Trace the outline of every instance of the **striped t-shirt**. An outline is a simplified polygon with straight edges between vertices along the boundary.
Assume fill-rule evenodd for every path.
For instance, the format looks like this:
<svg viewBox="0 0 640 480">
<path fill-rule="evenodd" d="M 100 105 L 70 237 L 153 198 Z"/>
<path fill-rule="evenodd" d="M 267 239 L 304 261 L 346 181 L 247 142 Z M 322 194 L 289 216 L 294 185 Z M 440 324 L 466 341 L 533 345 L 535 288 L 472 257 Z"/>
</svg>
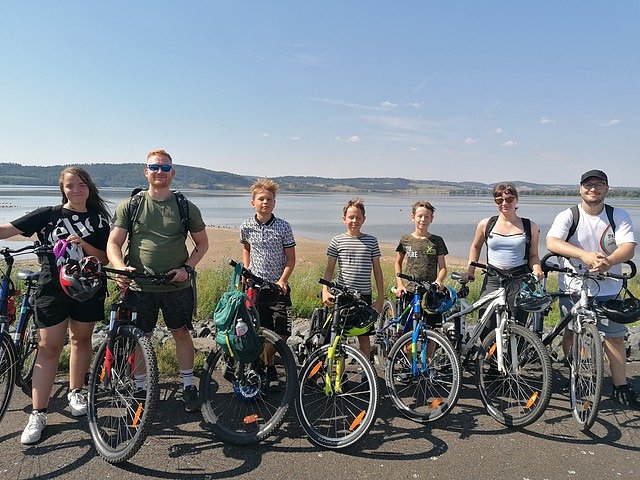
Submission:
<svg viewBox="0 0 640 480">
<path fill-rule="evenodd" d="M 337 280 L 342 285 L 365 294 L 371 294 L 372 288 L 371 276 L 373 259 L 381 257 L 381 254 L 377 239 L 371 235 L 365 234 L 355 237 L 345 233 L 333 237 L 329 245 L 327 252 L 328 256 L 337 259 L 339 270 Z"/>
</svg>

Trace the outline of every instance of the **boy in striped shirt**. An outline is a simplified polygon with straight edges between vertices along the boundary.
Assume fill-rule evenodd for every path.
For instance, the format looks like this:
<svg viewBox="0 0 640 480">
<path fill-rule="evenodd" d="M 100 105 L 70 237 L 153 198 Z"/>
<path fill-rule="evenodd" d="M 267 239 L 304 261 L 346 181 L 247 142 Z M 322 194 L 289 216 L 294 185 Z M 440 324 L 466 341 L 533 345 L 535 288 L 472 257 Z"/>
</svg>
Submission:
<svg viewBox="0 0 640 480">
<path fill-rule="evenodd" d="M 373 236 L 361 232 L 361 228 L 366 219 L 364 203 L 359 197 L 349 201 L 343 209 L 342 221 L 346 225 L 347 231 L 332 238 L 327 251 L 328 259 L 324 277 L 327 281 L 333 278 L 336 262 L 338 263 L 338 273 L 337 282 L 353 290 L 360 292 L 371 305 L 372 298 L 372 289 L 371 274 L 373 270 L 377 294 L 376 300 L 372 305 L 375 310 L 381 311 L 384 299 L 383 287 L 383 276 L 380 261 L 381 254 L 377 239 Z M 368 359 L 370 355 L 370 341 L 369 334 L 358 336 L 360 350 Z M 327 287 L 323 286 L 322 298 L 325 305 L 332 306 L 334 298 Z"/>
</svg>

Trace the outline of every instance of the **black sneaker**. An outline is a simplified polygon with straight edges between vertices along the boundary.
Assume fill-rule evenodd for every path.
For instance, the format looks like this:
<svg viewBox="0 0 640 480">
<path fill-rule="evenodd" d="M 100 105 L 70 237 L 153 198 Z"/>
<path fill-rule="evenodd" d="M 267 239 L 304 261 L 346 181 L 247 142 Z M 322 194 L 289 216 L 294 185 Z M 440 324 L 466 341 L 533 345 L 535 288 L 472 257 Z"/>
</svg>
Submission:
<svg viewBox="0 0 640 480">
<path fill-rule="evenodd" d="M 267 383 L 270 388 L 276 388 L 279 386 L 280 382 L 277 371 L 275 365 L 268 365 L 266 368 L 266 373 Z"/>
<path fill-rule="evenodd" d="M 182 394 L 182 398 L 187 412 L 195 412 L 200 410 L 201 403 L 199 393 L 197 387 L 194 385 L 190 385 L 183 390 Z"/>
<path fill-rule="evenodd" d="M 613 386 L 613 391 L 611 397 L 611 399 L 615 402 L 635 408 L 640 410 L 640 400 L 638 396 L 631 386 L 627 384 L 617 387 Z"/>
</svg>

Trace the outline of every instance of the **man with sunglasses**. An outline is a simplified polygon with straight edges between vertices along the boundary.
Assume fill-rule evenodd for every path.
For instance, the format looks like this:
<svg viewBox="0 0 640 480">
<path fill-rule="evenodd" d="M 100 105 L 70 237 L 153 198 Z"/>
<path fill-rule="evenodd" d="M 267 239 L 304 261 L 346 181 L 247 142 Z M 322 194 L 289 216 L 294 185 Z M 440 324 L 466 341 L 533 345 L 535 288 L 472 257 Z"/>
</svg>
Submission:
<svg viewBox="0 0 640 480">
<path fill-rule="evenodd" d="M 194 269 L 208 249 L 208 239 L 201 213 L 195 205 L 188 201 L 188 222 L 187 229 L 195 245 L 189 254 L 186 245 L 186 238 L 177 197 L 170 188 L 175 172 L 170 154 L 163 150 L 155 150 L 148 153 L 144 173 L 149 185 L 133 218 L 129 204 L 132 199 L 127 199 L 118 206 L 113 220 L 114 226 L 110 234 L 107 246 L 107 255 L 114 268 L 121 269 L 150 270 L 155 274 L 174 274 L 170 285 L 153 285 L 131 282 L 125 277 L 117 277 L 118 284 L 130 286 L 129 298 L 138 306 L 138 324 L 147 334 L 151 334 L 157 323 L 159 311 L 162 311 L 165 323 L 170 330 L 176 343 L 176 354 L 183 381 L 183 399 L 186 411 L 196 411 L 200 408 L 198 391 L 193 382 L 194 344 L 189 330 L 194 309 L 194 290 L 190 281 Z M 127 255 L 123 257 L 122 249 L 128 237 Z M 143 390 L 145 385 L 137 385 Z"/>
<path fill-rule="evenodd" d="M 567 266 L 575 270 L 582 268 L 592 271 L 610 271 L 618 274 L 622 273 L 621 263 L 633 258 L 636 244 L 631 218 L 626 210 L 619 208 L 610 209 L 605 204 L 605 198 L 609 190 L 607 174 L 600 170 L 589 170 L 582 175 L 580 181 L 580 195 L 582 200 L 577 209 L 567 209 L 557 215 L 547 235 L 546 246 L 549 251 L 570 258 Z M 627 382 L 626 373 L 626 354 L 624 342 L 626 326 L 609 320 L 605 325 L 600 318 L 596 327 L 605 337 L 604 347 L 610 366 L 613 385 L 612 399 L 616 402 L 636 408 L 640 408 L 640 399 Z M 606 278 L 589 287 L 598 302 L 617 297 L 621 288 L 620 280 Z M 559 290 L 572 293 L 580 291 L 580 285 L 568 277 L 559 275 Z M 565 354 L 570 351 L 573 332 L 567 328 L 563 338 L 563 349 Z M 560 306 L 563 317 L 571 308 L 571 297 L 561 298 Z M 578 212 L 577 226 L 574 212 Z"/>
</svg>

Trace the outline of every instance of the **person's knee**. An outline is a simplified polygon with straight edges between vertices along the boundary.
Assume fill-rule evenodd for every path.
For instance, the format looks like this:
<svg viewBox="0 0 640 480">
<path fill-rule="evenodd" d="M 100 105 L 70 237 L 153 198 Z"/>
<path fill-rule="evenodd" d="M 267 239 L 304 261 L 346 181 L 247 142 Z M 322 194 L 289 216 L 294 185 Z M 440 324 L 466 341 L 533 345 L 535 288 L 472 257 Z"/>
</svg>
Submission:
<svg viewBox="0 0 640 480">
<path fill-rule="evenodd" d="M 171 331 L 173 337 L 176 342 L 188 342 L 192 343 L 192 337 L 190 331 L 185 327 Z"/>
</svg>

